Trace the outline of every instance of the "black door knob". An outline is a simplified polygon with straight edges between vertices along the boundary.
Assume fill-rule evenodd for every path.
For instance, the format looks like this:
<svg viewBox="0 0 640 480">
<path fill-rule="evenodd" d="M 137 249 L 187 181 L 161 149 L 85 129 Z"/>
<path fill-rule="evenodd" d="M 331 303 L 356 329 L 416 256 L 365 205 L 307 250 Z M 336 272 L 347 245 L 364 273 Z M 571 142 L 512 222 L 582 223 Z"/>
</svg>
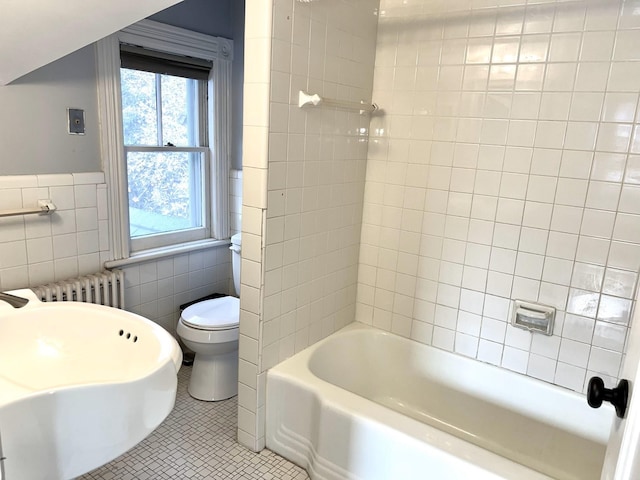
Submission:
<svg viewBox="0 0 640 480">
<path fill-rule="evenodd" d="M 592 377 L 589 382 L 587 392 L 587 400 L 589 405 L 593 408 L 598 408 L 602 405 L 603 401 L 608 401 L 615 407 L 616 413 L 619 418 L 624 418 L 627 406 L 629 391 L 628 381 L 623 379 L 619 382 L 617 387 L 612 389 L 605 388 L 603 380 L 599 377 Z"/>
</svg>

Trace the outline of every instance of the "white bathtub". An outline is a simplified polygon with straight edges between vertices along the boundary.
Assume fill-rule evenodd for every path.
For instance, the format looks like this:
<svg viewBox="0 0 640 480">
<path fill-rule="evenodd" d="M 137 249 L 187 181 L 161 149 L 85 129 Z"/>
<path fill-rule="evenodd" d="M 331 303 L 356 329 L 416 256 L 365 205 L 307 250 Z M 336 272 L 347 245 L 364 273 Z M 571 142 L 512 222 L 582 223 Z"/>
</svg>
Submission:
<svg viewBox="0 0 640 480">
<path fill-rule="evenodd" d="M 307 469 L 312 479 L 408 480 L 413 479 L 455 480 L 512 479 L 599 479 L 612 420 L 615 414 L 608 404 L 597 410 L 589 408 L 584 396 L 528 377 L 414 342 L 355 322 L 268 371 L 266 401 L 266 444 L 268 448 Z"/>
</svg>

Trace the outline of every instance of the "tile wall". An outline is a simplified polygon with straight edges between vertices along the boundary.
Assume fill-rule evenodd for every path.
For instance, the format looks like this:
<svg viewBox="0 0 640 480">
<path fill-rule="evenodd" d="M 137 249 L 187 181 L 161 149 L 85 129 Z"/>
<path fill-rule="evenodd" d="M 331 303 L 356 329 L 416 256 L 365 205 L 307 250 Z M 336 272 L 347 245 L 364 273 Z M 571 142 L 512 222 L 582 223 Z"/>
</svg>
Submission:
<svg viewBox="0 0 640 480">
<path fill-rule="evenodd" d="M 58 209 L 51 215 L 27 215 L 0 218 L 0 291 L 39 285 L 56 280 L 61 280 L 101 270 L 102 262 L 108 258 L 109 249 L 107 192 L 103 172 L 66 174 L 0 176 L 0 210 L 37 207 L 37 200 L 50 198 Z"/>
<path fill-rule="evenodd" d="M 373 100 L 383 106 L 386 115 L 372 119 L 367 172 L 358 291 L 357 320 L 439 347 L 582 392 L 590 376 L 598 374 L 612 383 L 619 373 L 640 266 L 640 81 L 640 1 L 557 1 L 509 2 L 482 0 L 445 2 L 381 0 Z M 555 306 L 558 310 L 554 336 L 533 335 L 508 325 L 512 299 L 527 299 Z"/>
<path fill-rule="evenodd" d="M 242 250 L 240 306 L 239 369 L 238 402 L 238 442 L 256 452 L 264 448 L 264 429 L 260 420 L 264 415 L 264 376 L 260 375 L 259 362 L 260 355 L 259 344 L 261 329 L 260 325 L 262 308 L 264 239 L 266 226 L 269 117 L 269 96 L 270 82 L 273 4 L 259 0 L 245 0 L 245 59 L 243 105 L 243 139 Z"/>
<path fill-rule="evenodd" d="M 225 245 L 204 250 L 178 255 L 121 268 L 125 273 L 125 291 L 126 309 L 150 319 L 157 323 L 174 335 L 180 314 L 179 306 L 190 301 L 215 293 L 228 293 L 232 291 L 230 283 L 231 272 L 230 253 Z"/>
<path fill-rule="evenodd" d="M 161 259 L 120 268 L 125 271 L 125 295 L 127 309 L 153 320 L 174 335 L 180 313 L 179 306 L 188 302 L 214 293 L 233 294 L 231 262 L 231 255 L 226 245 L 188 253 L 171 256 Z M 242 181 L 242 170 L 231 169 L 229 180 L 229 193 L 230 223 L 231 234 L 239 232 L 241 227 Z"/>
<path fill-rule="evenodd" d="M 351 101 L 370 100 L 375 47 L 377 0 L 359 0 L 352 2 L 302 2 L 291 0 L 277 0 L 273 3 L 248 0 L 246 17 L 243 171 L 243 262 L 242 267 L 239 412 L 239 441 L 256 451 L 264 447 L 264 402 L 265 370 L 352 321 L 355 314 L 356 287 L 369 119 L 353 112 L 332 108 L 298 109 L 298 91 L 305 90 L 331 98 Z"/>
<path fill-rule="evenodd" d="M 230 169 L 230 176 L 229 192 L 230 198 L 229 204 L 230 214 L 230 225 L 231 235 L 232 235 L 241 231 L 242 205 L 242 170 Z"/>
<path fill-rule="evenodd" d="M 92 273 L 103 270 L 103 262 L 111 260 L 109 248 L 109 222 L 106 186 L 103 172 L 65 174 L 0 176 L 0 210 L 36 207 L 38 199 L 51 199 L 58 209 L 49 216 L 31 215 L 0 218 L 0 291 L 30 287 Z M 179 316 L 179 305 L 214 292 L 226 293 L 230 292 L 230 252 L 223 246 L 122 268 L 125 272 L 125 301 L 127 310 L 138 313 L 154 321 L 173 333 Z M 234 193 L 241 196 L 236 184 Z"/>
</svg>

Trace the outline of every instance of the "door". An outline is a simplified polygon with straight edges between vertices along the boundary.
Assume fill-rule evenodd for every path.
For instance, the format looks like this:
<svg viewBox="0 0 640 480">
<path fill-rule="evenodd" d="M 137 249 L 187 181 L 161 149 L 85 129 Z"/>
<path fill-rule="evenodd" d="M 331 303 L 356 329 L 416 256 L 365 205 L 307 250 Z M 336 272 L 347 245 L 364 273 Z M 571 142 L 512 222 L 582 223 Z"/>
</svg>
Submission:
<svg viewBox="0 0 640 480">
<path fill-rule="evenodd" d="M 635 387 L 640 385 L 640 369 L 638 368 L 640 361 L 640 309 L 636 306 L 629 335 L 630 335 L 626 350 L 626 357 L 623 364 L 621 378 L 627 379 L 630 383 L 630 396 L 626 414 L 624 419 L 616 418 L 613 424 L 602 473 L 601 480 L 629 480 L 640 479 L 640 388 L 635 395 Z"/>
</svg>

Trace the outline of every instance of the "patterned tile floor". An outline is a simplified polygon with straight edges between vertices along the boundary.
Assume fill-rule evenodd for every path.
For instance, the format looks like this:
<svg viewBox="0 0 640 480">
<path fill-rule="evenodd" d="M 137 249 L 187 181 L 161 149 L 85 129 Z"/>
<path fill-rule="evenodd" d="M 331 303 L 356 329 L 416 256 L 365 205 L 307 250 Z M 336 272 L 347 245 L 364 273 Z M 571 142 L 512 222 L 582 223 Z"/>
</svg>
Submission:
<svg viewBox="0 0 640 480">
<path fill-rule="evenodd" d="M 196 480 L 203 479 L 248 480 L 305 480 L 309 478 L 304 470 L 266 449 L 257 454 L 238 444 L 236 440 L 237 416 L 237 397 L 221 402 L 204 402 L 193 399 L 186 391 L 191 367 L 182 367 L 178 376 L 179 380 L 176 406 L 169 416 L 152 434 L 131 450 L 103 467 L 82 476 L 76 480 L 170 480 L 185 479 Z"/>
</svg>

